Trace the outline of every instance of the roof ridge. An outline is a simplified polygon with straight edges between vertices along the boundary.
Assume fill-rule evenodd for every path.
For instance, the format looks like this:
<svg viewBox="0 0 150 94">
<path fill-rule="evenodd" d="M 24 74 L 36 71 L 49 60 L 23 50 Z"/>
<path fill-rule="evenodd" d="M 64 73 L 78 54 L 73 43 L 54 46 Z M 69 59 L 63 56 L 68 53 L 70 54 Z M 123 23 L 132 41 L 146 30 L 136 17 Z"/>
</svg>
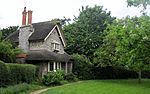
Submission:
<svg viewBox="0 0 150 94">
<path fill-rule="evenodd" d="M 56 24 L 51 21 L 43 21 L 41 22 L 32 23 L 32 26 L 34 24 L 38 24 L 49 23 L 54 25 Z"/>
</svg>

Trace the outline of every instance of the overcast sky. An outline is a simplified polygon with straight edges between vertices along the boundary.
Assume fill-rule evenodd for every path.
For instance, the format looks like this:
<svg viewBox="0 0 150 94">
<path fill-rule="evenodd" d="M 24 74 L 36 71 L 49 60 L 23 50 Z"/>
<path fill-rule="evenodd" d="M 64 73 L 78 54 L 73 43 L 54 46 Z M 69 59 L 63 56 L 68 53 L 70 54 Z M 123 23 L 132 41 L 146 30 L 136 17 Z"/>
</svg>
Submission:
<svg viewBox="0 0 150 94">
<path fill-rule="evenodd" d="M 127 5 L 126 0 L 0 0 L 1 4 L 0 5 L 0 28 L 4 28 L 10 26 L 14 26 L 19 25 L 20 27 L 22 20 L 22 12 L 24 7 L 26 6 L 27 8 L 27 10 L 32 10 L 33 12 L 33 23 L 38 22 L 47 21 L 56 18 L 62 18 L 65 16 L 66 18 L 70 18 L 72 19 L 74 14 L 75 15 L 78 16 L 79 12 L 79 8 L 81 8 L 81 6 L 85 6 L 87 5 L 91 7 L 95 5 L 105 6 L 104 7 L 104 9 L 111 11 L 111 15 L 117 17 L 117 18 L 121 18 L 126 16 L 129 15 L 131 16 L 140 15 L 139 10 L 138 8 L 131 7 L 127 8 Z"/>
</svg>

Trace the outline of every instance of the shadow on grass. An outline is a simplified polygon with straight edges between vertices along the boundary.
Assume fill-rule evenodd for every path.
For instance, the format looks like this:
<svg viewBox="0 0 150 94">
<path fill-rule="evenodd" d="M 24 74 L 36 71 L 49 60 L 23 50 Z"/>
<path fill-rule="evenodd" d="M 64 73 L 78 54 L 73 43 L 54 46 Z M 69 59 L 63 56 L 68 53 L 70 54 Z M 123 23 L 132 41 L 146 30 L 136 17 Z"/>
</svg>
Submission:
<svg viewBox="0 0 150 94">
<path fill-rule="evenodd" d="M 138 83 L 138 79 L 119 79 L 115 80 L 102 80 L 100 81 L 106 83 L 110 83 L 117 84 L 127 86 L 132 86 L 141 87 L 150 88 L 150 79 L 142 79 L 142 80 L 141 84 Z M 98 79 L 97 81 L 99 81 Z"/>
</svg>

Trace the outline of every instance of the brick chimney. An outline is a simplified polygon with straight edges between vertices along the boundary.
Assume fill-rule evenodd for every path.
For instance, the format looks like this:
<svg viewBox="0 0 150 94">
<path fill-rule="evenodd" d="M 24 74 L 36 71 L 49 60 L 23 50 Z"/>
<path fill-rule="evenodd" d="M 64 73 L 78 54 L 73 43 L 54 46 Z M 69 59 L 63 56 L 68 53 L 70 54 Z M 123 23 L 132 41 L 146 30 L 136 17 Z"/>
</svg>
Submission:
<svg viewBox="0 0 150 94">
<path fill-rule="evenodd" d="M 22 25 L 26 25 L 26 18 L 27 12 L 26 11 L 26 7 L 24 7 L 24 11 L 22 13 Z"/>
<path fill-rule="evenodd" d="M 28 10 L 28 24 L 32 24 L 32 11 L 30 10 Z"/>
</svg>

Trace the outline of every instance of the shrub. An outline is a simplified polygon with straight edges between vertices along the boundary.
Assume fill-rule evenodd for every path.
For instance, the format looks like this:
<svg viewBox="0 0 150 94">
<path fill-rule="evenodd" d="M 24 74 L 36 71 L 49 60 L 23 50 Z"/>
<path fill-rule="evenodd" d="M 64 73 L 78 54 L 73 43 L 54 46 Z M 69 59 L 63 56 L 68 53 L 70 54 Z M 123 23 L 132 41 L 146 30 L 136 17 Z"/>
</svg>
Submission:
<svg viewBox="0 0 150 94">
<path fill-rule="evenodd" d="M 43 84 L 47 86 L 54 85 L 59 85 L 62 83 L 60 82 L 64 80 L 64 72 L 62 71 L 57 70 L 56 72 L 49 72 L 46 76 L 45 74 L 42 80 Z"/>
<path fill-rule="evenodd" d="M 73 54 L 74 63 L 73 64 L 73 72 L 76 76 L 77 75 L 78 78 L 83 80 L 86 79 L 91 79 L 92 75 L 91 76 L 92 72 L 91 74 L 91 68 L 92 64 L 88 58 L 86 56 L 77 54 Z"/>
<path fill-rule="evenodd" d="M 20 94 L 18 93 L 22 92 L 26 91 L 30 89 L 30 86 L 28 84 L 24 83 L 23 84 L 13 85 L 15 86 L 10 86 L 6 88 L 0 88 L 0 94 Z"/>
<path fill-rule="evenodd" d="M 36 70 L 36 66 L 28 64 L 11 64 L 13 63 L 9 64 L 11 63 L 7 63 L 7 65 L 9 69 L 10 73 L 10 77 L 9 77 L 11 84 L 16 84 L 26 82 L 26 83 L 30 83 L 34 81 L 35 79 Z"/>
<path fill-rule="evenodd" d="M 67 73 L 64 77 L 64 79 L 70 82 L 74 82 L 78 80 L 76 76 L 77 75 L 75 75 L 72 73 Z"/>
<path fill-rule="evenodd" d="M 3 87 L 7 85 L 8 83 L 8 78 L 9 76 L 8 69 L 4 62 L 2 61 L 0 61 L 0 87 Z"/>
</svg>

